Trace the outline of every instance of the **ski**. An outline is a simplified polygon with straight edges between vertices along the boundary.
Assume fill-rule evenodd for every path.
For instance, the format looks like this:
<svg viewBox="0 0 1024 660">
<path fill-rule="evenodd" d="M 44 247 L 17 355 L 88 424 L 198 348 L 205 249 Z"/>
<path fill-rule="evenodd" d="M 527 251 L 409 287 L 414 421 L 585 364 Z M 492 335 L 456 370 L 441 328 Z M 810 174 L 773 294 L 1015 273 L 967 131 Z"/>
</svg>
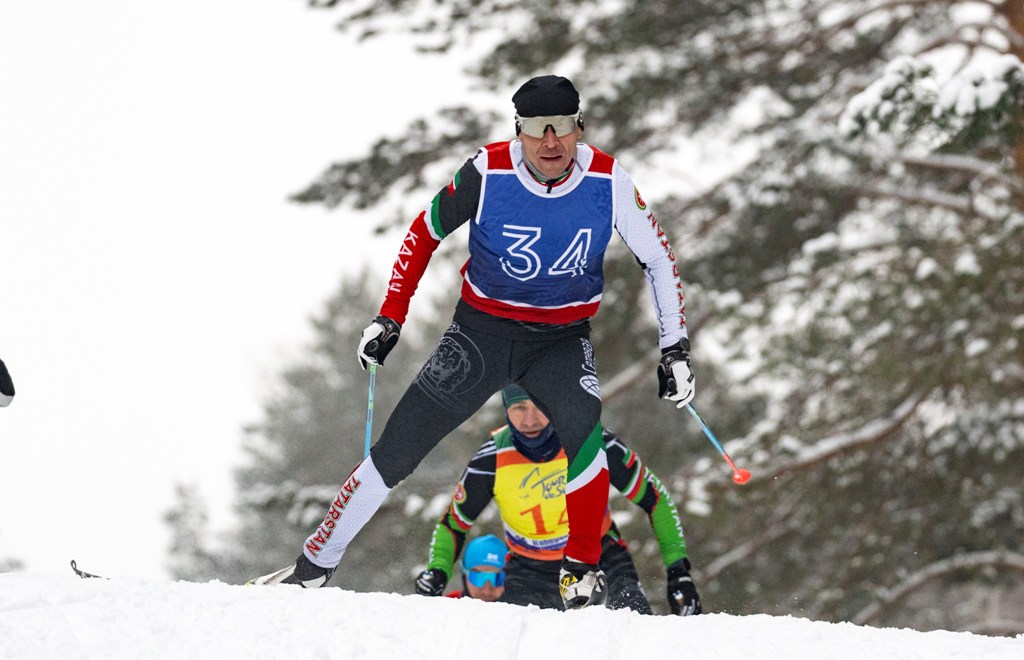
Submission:
<svg viewBox="0 0 1024 660">
<path fill-rule="evenodd" d="M 93 578 L 98 579 L 108 579 L 101 576 L 86 572 L 79 569 L 75 560 L 71 560 L 70 565 L 72 569 L 80 578 L 87 579 Z"/>
</svg>

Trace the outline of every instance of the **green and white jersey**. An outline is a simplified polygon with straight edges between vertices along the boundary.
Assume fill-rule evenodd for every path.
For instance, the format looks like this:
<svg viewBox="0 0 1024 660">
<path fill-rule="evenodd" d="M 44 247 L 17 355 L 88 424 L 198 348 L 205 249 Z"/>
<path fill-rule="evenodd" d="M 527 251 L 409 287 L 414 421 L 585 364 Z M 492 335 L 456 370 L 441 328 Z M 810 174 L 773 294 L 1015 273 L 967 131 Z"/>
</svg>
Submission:
<svg viewBox="0 0 1024 660">
<path fill-rule="evenodd" d="M 565 494 L 567 477 L 566 457 L 562 451 L 548 461 L 534 462 L 518 451 L 512 441 L 510 430 L 506 426 L 495 430 L 470 461 L 457 485 L 448 508 L 439 521 L 433 533 L 428 567 L 442 569 L 450 578 L 454 563 L 460 555 L 467 533 L 492 499 L 498 505 L 507 544 L 512 552 L 538 560 L 560 560 L 568 535 Z M 610 430 L 602 429 L 602 436 L 606 449 L 611 484 L 628 499 L 647 513 L 658 542 L 666 567 L 686 556 L 685 538 L 677 507 L 660 479 L 644 465 L 639 456 Z M 619 539 L 619 532 L 606 511 L 603 529 L 605 534 Z"/>
</svg>

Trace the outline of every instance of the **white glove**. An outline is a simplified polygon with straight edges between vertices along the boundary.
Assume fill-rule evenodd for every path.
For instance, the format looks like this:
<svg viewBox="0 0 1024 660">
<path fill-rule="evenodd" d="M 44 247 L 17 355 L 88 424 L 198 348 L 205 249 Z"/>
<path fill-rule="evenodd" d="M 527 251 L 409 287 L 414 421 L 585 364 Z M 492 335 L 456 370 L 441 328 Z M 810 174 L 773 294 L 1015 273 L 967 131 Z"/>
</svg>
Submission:
<svg viewBox="0 0 1024 660">
<path fill-rule="evenodd" d="M 695 377 L 690 367 L 688 339 L 684 338 L 675 345 L 662 350 L 662 356 L 658 368 L 659 390 L 659 398 L 667 399 L 676 402 L 676 408 L 682 408 L 694 398 L 695 392 Z"/>
<path fill-rule="evenodd" d="M 401 326 L 395 321 L 385 316 L 377 316 L 374 320 L 362 333 L 357 355 L 362 369 L 366 370 L 368 364 L 383 365 L 387 355 L 398 342 Z"/>
</svg>

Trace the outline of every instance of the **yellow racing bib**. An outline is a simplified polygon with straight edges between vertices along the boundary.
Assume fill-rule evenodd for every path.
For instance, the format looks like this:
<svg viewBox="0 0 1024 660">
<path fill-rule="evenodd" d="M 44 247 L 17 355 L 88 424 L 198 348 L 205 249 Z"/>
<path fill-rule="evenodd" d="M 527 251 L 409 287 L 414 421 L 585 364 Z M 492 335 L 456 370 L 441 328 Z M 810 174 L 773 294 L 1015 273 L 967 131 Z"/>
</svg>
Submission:
<svg viewBox="0 0 1024 660">
<path fill-rule="evenodd" d="M 494 496 L 501 511 L 507 539 L 513 550 L 524 556 L 542 560 L 560 560 L 568 539 L 569 528 L 565 495 L 568 463 L 563 449 L 556 457 L 544 463 L 535 463 L 524 457 L 512 447 L 500 449 L 496 457 Z"/>
</svg>

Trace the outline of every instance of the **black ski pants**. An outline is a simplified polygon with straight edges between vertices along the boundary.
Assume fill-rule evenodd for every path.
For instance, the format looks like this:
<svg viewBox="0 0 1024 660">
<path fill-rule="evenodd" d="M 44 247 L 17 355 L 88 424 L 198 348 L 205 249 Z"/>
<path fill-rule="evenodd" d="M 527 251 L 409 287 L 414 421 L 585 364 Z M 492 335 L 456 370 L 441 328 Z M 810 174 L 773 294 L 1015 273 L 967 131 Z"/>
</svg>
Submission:
<svg viewBox="0 0 1024 660">
<path fill-rule="evenodd" d="M 426 455 L 447 435 L 484 405 L 492 395 L 515 381 L 529 392 L 533 401 L 551 421 L 559 436 L 570 463 L 600 419 L 601 405 L 589 324 L 584 322 L 568 326 L 539 326 L 496 317 L 477 311 L 460 301 L 452 323 L 444 333 L 433 353 L 400 400 L 372 451 L 373 462 L 388 487 L 392 488 L 413 472 Z"/>
<path fill-rule="evenodd" d="M 565 609 L 558 587 L 558 579 L 561 561 L 544 561 L 528 558 L 512 553 L 506 565 L 505 591 L 499 601 L 525 606 L 530 605 L 551 609 Z M 605 535 L 602 539 L 602 555 L 599 565 L 606 575 L 608 594 L 606 605 L 609 609 L 629 609 L 642 614 L 653 614 L 652 610 L 642 587 L 638 573 L 627 548 L 611 536 Z"/>
</svg>

